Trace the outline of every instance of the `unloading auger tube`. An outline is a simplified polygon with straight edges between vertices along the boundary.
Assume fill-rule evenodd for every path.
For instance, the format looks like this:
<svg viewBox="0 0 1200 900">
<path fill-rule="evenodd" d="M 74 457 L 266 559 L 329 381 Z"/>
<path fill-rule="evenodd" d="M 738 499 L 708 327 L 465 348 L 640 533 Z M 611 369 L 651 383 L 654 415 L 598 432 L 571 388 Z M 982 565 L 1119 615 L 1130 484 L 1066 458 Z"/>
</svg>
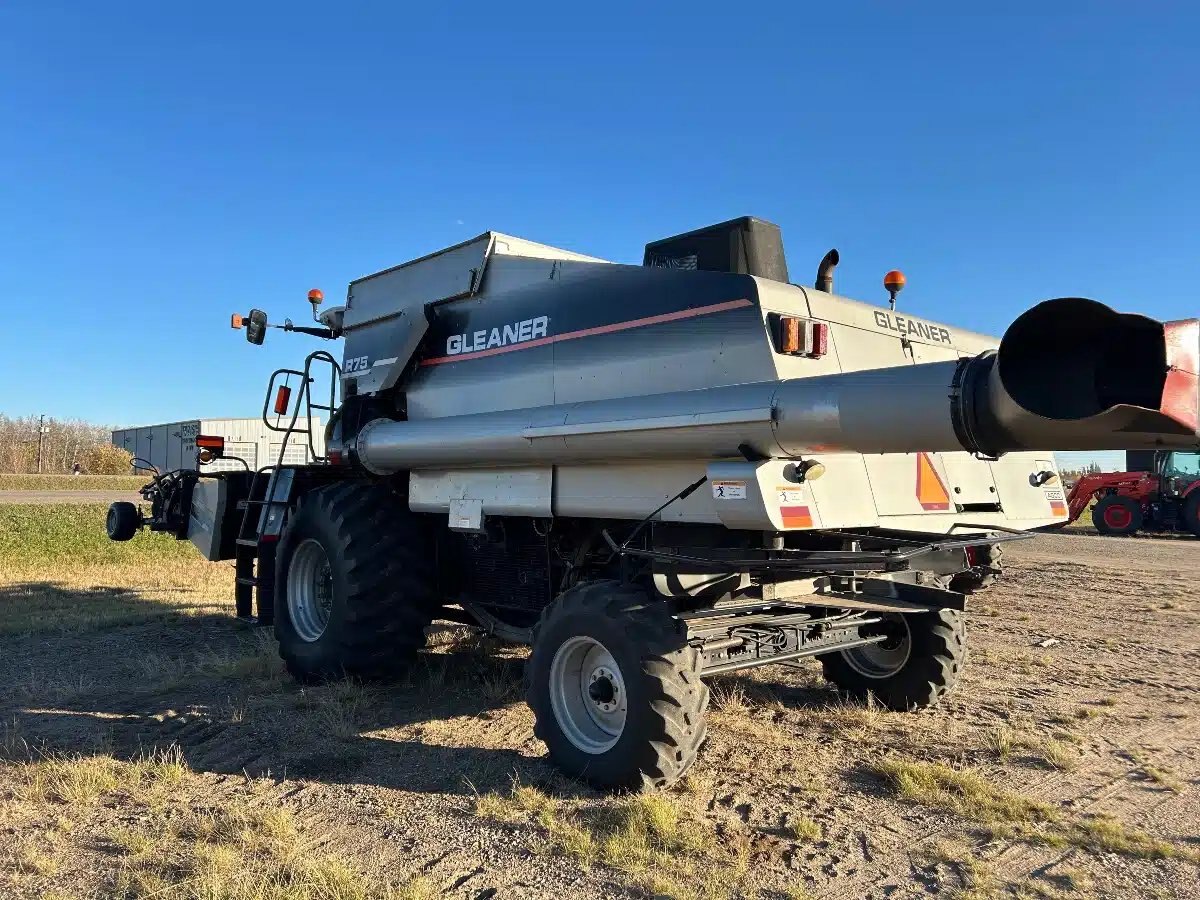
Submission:
<svg viewBox="0 0 1200 900">
<path fill-rule="evenodd" d="M 805 378 L 721 386 L 696 390 L 411 421 L 376 419 L 359 432 L 352 448 L 365 468 L 380 474 L 427 467 L 482 467 L 510 464 L 558 464 L 613 459 L 792 458 L 818 452 L 890 453 L 964 450 L 988 457 L 1019 450 L 1091 450 L 1197 446 L 1200 402 L 1200 319 L 1163 323 L 1138 315 L 1118 313 L 1101 303 L 1076 297 L 1045 301 L 1026 312 L 1009 327 L 997 351 L 957 360 Z"/>
</svg>

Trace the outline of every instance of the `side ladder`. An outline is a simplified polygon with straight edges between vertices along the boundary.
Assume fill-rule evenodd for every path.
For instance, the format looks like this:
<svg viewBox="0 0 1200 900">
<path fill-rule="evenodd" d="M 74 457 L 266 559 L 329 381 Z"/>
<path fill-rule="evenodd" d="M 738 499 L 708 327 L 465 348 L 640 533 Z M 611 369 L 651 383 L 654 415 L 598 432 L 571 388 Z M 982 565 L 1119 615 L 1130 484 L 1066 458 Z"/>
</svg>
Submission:
<svg viewBox="0 0 1200 900">
<path fill-rule="evenodd" d="M 289 440 L 299 432 L 306 436 L 308 457 L 312 465 L 329 465 L 326 453 L 317 454 L 313 439 L 313 410 L 323 410 L 334 416 L 342 369 L 332 355 L 325 351 L 316 351 L 306 358 L 303 370 L 280 369 L 271 374 L 261 418 L 268 429 L 284 434 L 276 462 L 254 472 L 246 499 L 239 501 L 238 508 L 243 513 L 235 543 L 235 613 L 240 620 L 259 625 L 272 625 L 274 620 L 275 568 L 277 546 L 292 499 L 296 468 L 284 462 Z M 330 365 L 329 403 L 314 402 L 312 370 L 315 364 Z M 300 378 L 300 390 L 293 405 L 287 380 L 294 374 Z M 287 415 L 289 406 L 293 410 L 288 425 L 280 426 L 277 420 Z M 274 408 L 276 422 L 272 423 L 269 418 L 273 393 L 276 397 Z M 276 395 L 276 382 L 282 375 L 286 380 Z M 304 412 L 303 425 L 298 425 L 302 408 Z"/>
</svg>

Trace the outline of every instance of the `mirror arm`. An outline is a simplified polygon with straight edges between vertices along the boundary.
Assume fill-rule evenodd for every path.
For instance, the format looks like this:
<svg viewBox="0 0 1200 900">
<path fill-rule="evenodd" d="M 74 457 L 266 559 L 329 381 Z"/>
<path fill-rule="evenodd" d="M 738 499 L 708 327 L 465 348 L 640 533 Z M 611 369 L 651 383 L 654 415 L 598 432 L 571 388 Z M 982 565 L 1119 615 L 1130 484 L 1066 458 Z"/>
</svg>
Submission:
<svg viewBox="0 0 1200 900">
<path fill-rule="evenodd" d="M 282 328 L 286 331 L 293 332 L 298 332 L 323 338 L 330 339 L 334 337 L 332 330 L 328 328 L 317 328 L 305 326 L 297 326 L 289 323 L 281 326 L 271 326 Z"/>
</svg>

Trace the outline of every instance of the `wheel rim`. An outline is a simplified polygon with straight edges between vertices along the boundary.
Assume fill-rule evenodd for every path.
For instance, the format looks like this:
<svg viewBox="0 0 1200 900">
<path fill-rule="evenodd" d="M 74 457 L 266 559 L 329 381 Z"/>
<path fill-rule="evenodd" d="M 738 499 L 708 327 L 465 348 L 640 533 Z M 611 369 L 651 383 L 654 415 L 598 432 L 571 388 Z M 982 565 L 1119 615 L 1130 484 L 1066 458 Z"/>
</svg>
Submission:
<svg viewBox="0 0 1200 900">
<path fill-rule="evenodd" d="M 1130 511 L 1123 506 L 1114 505 L 1106 508 L 1104 512 L 1104 520 L 1106 525 L 1118 529 L 1128 527 L 1132 518 Z"/>
<path fill-rule="evenodd" d="M 307 642 L 313 642 L 319 639 L 327 627 L 332 609 L 333 591 L 331 571 L 327 555 L 322 545 L 316 539 L 309 539 L 301 543 L 292 556 L 287 575 L 287 602 L 290 620 L 298 637 Z"/>
<path fill-rule="evenodd" d="M 911 654 L 911 636 L 906 619 L 901 615 L 886 616 L 883 622 L 876 628 L 881 629 L 874 633 L 884 633 L 888 638 L 882 642 L 842 651 L 842 656 L 850 667 L 863 676 L 875 679 L 887 678 L 899 672 L 907 663 Z"/>
<path fill-rule="evenodd" d="M 577 636 L 566 641 L 556 651 L 550 667 L 550 696 L 553 713 L 562 732 L 575 747 L 587 753 L 600 754 L 612 748 L 620 738 L 626 721 L 627 695 L 621 671 L 612 655 L 600 642 L 585 636 Z"/>
</svg>

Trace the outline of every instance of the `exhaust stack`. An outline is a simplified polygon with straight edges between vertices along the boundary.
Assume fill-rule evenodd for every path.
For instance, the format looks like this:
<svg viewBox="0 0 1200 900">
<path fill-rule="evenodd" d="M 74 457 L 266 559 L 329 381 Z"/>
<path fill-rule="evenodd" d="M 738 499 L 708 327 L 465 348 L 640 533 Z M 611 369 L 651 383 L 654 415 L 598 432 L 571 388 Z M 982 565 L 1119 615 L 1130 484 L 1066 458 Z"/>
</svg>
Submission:
<svg viewBox="0 0 1200 900">
<path fill-rule="evenodd" d="M 817 289 L 827 293 L 833 293 L 833 276 L 834 270 L 840 261 L 839 251 L 835 248 L 829 250 L 820 261 L 815 285 Z"/>
<path fill-rule="evenodd" d="M 1018 318 L 1006 333 L 998 350 L 967 359 L 805 378 L 721 386 L 697 390 L 407 421 L 376 419 L 359 432 L 355 448 L 362 465 L 379 474 L 422 468 L 563 464 L 616 459 L 721 459 L 753 454 L 765 458 L 792 458 L 819 452 L 887 453 L 964 450 L 989 457 L 1020 450 L 1099 450 L 1197 446 L 1200 429 L 1200 319 L 1161 323 L 1141 316 L 1122 314 L 1092 300 L 1069 298 L 1043 302 Z"/>
</svg>

